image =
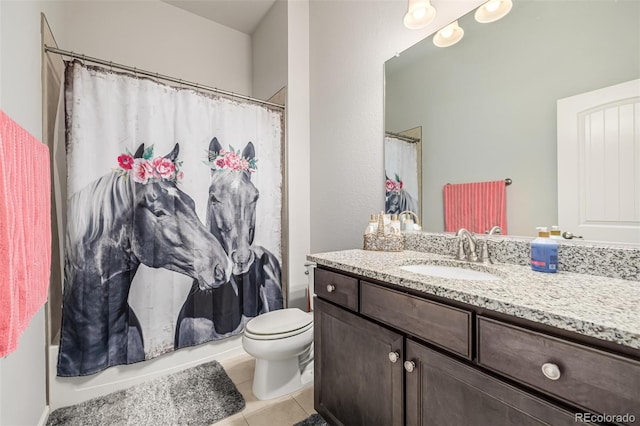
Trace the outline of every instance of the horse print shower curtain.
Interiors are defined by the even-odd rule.
[[[283,255],[281,237],[283,118],[281,111],[160,84],[155,81],[72,62],[67,64],[65,89],[68,204],[61,341],[58,362],[58,376],[89,375],[114,365],[138,362],[181,348],[242,333],[246,322],[257,315],[283,307],[281,263]]]
[[[394,214],[398,214],[404,211],[409,210],[420,215],[419,194],[419,177],[418,166],[420,162],[419,156],[418,143],[406,141],[386,134],[384,142],[385,184],[385,213]]]

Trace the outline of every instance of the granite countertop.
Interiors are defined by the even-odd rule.
[[[534,272],[527,266],[499,263],[487,266],[454,260],[452,256],[413,251],[393,252],[380,252],[355,249],[307,255],[307,259],[320,265],[378,280],[525,319],[634,348],[640,349],[640,282],[570,272],[546,273]],[[475,281],[440,278],[422,275],[402,270],[400,266],[421,263],[461,266],[492,273],[502,278],[494,281]]]

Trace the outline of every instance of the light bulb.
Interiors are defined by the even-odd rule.
[[[461,40],[464,34],[464,30],[459,27],[458,21],[454,21],[454,22],[450,24],[438,31],[434,37],[433,41],[436,46],[441,47],[447,47],[451,46],[455,44]]]
[[[407,12],[404,17],[403,21],[405,26],[410,29],[418,29],[423,28],[430,24],[434,20],[436,13],[435,8],[431,5],[429,0],[409,0],[409,4]]]
[[[443,38],[450,38],[454,31],[453,27],[449,26],[441,31],[440,33]]]
[[[489,12],[495,12],[500,6],[501,0],[491,0],[485,4],[484,8]]]
[[[494,22],[502,18],[508,14],[512,8],[513,4],[512,0],[488,0],[487,2],[477,9],[475,13],[475,17],[476,21],[483,23],[487,23]]]
[[[419,20],[423,18],[426,14],[426,8],[424,7],[417,9],[412,12],[413,17],[417,20]]]

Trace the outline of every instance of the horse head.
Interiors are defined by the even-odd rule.
[[[132,249],[134,254],[142,263],[155,268],[163,268],[187,275],[198,281],[200,288],[204,290],[219,287],[230,280],[232,266],[222,246],[207,230],[196,215],[194,200],[176,185],[180,175],[177,159],[180,145],[175,145],[172,151],[164,157],[153,157],[152,152],[142,144],[133,156],[131,172],[134,184],[133,233]]]
[[[251,173],[255,168],[255,150],[253,145],[250,141],[244,148],[241,154],[232,150],[225,152],[215,136],[211,141],[209,147],[209,161],[211,165],[211,181],[209,189],[209,198],[207,210],[207,224],[211,233],[218,238],[233,263],[233,275],[240,275],[247,272],[254,260],[255,256],[251,248],[254,238],[256,215],[256,205],[259,195],[259,191],[251,181]]]
[[[394,179],[390,179],[385,171],[386,185],[385,212],[391,214],[398,214],[404,211],[409,210],[415,212],[419,208],[416,200],[408,191],[404,189],[404,184],[398,174],[395,174]]]

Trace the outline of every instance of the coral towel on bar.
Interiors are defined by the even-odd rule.
[[[31,319],[47,300],[50,272],[51,250],[50,194],[49,149],[0,110],[0,357],[8,354],[16,349],[20,335],[27,327]]]
[[[443,190],[444,202],[445,232],[455,232],[461,228],[465,228],[471,232],[478,233],[484,233],[496,225],[500,226],[506,235],[506,199],[505,180],[495,181],[445,185]]]

